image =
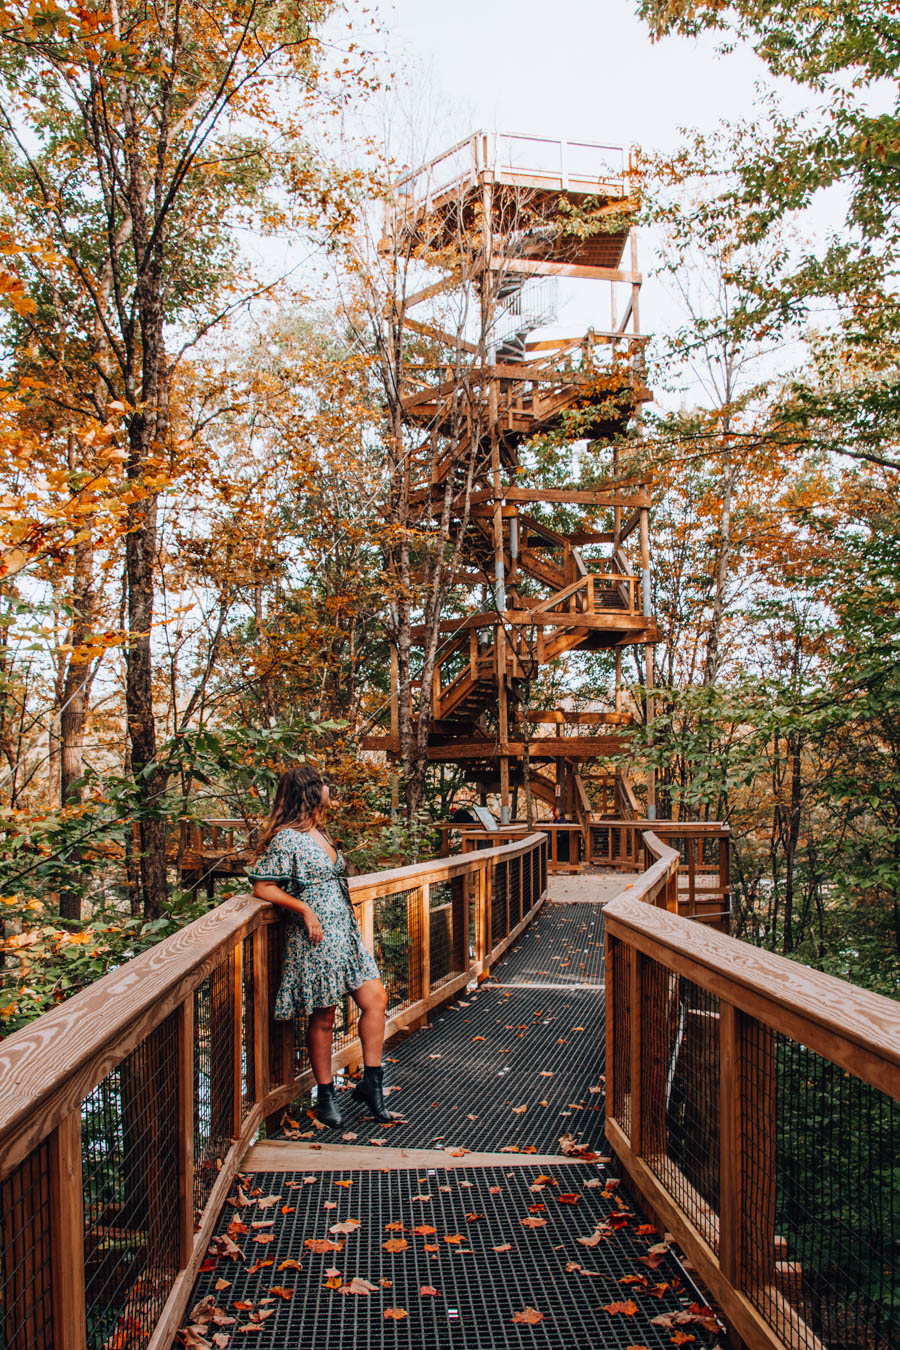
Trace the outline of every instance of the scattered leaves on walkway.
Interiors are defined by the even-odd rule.
[[[514,1313],[511,1319],[511,1323],[533,1325],[538,1323],[543,1320],[544,1314],[530,1306],[526,1306],[525,1310]]]

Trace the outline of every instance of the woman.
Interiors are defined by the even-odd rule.
[[[353,1094],[367,1104],[372,1115],[382,1123],[392,1119],[384,1103],[382,1056],[387,995],[373,956],[365,949],[350,899],[343,858],[322,829],[330,792],[318,769],[302,763],[281,776],[271,815],[257,846],[256,860],[247,873],[254,882],[253,895],[287,910],[282,978],[275,1002],[275,1019],[289,1021],[307,1012],[307,1040],[310,1062],[317,1083],[316,1114],[321,1123],[335,1128],[342,1124],[332,1076],[332,1035],[336,1002],[349,991],[360,1009],[358,1031],[363,1051],[364,1073]]]

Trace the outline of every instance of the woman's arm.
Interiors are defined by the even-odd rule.
[[[291,896],[272,881],[255,881],[253,887],[254,897],[282,907],[300,915],[305,922],[310,942],[316,945],[322,940],[323,930],[320,921],[312,908],[303,901]]]

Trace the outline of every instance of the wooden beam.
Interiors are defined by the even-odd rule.
[[[552,275],[625,283],[638,287],[642,281],[641,273],[595,266],[502,258],[490,261],[492,270],[522,274],[529,276]]]
[[[415,321],[407,317],[404,321],[406,327],[419,334],[473,355],[478,355],[480,350],[477,346],[458,335],[454,335],[434,326]]]

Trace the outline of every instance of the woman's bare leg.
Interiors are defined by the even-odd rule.
[[[357,989],[353,991],[353,997],[360,1010],[358,1025],[358,1031],[363,1053],[363,1064],[368,1067],[379,1067],[382,1063],[382,1054],[385,1032],[385,1015],[388,999],[387,993],[380,978],[366,981]]]
[[[307,1028],[307,1040],[310,1062],[317,1084],[329,1084],[332,1080],[332,1035],[335,1016],[335,1005],[314,1010],[309,1016]]]

